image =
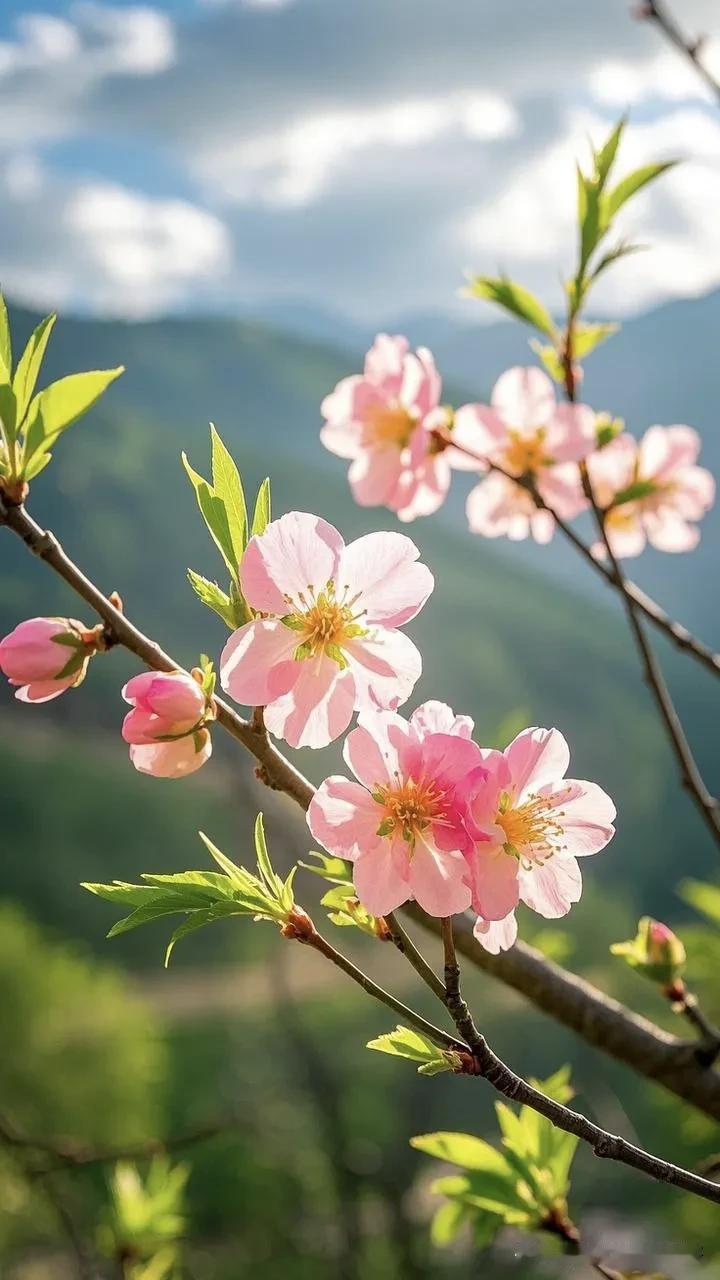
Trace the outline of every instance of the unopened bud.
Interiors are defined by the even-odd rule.
[[[611,947],[611,952],[625,959],[626,963],[639,970],[652,981],[662,984],[668,991],[677,989],[680,994],[671,996],[674,1000],[682,998],[682,974],[686,961],[686,952],[683,943],[668,926],[649,917],[644,917],[639,921],[637,936],[628,942],[616,944]]]

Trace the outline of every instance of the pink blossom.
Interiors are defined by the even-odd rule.
[[[66,690],[80,684],[85,676],[89,659],[97,647],[83,624],[75,619],[38,617],[22,622],[0,642],[0,669],[12,685],[17,686],[15,697],[24,702],[45,702],[58,696]]]
[[[159,777],[180,777],[199,769],[210,756],[212,748],[210,735],[204,725],[211,715],[206,695],[198,682],[184,671],[166,672],[145,672],[131,679],[123,688],[122,695],[133,708],[125,717],[122,730],[125,741],[130,744],[130,759],[137,770]]]
[[[380,334],[367,354],[363,373],[343,379],[323,402],[320,410],[326,421],[320,435],[324,446],[337,455],[350,460],[349,481],[355,500],[362,506],[383,505],[395,511],[402,522],[432,513],[442,505],[450,485],[450,465],[444,451],[431,432],[448,424],[448,412],[440,406],[441,380],[430,352],[424,347],[410,353],[407,338]]]
[[[700,535],[695,523],[703,517],[714,501],[715,485],[710,472],[696,465],[701,443],[698,433],[688,426],[650,427],[638,444],[629,434],[622,434],[588,459],[588,468],[596,499],[602,508],[610,508],[606,517],[606,527],[612,550],[618,557],[630,557],[640,554],[648,542],[659,550],[673,552],[689,551],[697,545]],[[601,543],[595,550],[601,555],[603,548]]]
[[[570,520],[586,506],[577,464],[595,448],[595,413],[586,405],[558,404],[552,382],[541,369],[531,368],[512,368],[502,375],[493,389],[490,406],[469,403],[455,413],[452,437],[456,447],[448,451],[451,464],[468,470],[471,454],[499,467],[511,477],[531,477],[541,497],[559,516]],[[488,537],[507,536],[517,541],[531,535],[539,542],[548,542],[552,536],[554,521],[547,511],[539,511],[526,489],[499,472],[490,472],[468,496],[467,513],[471,530]],[[480,471],[488,469],[480,462],[473,468]]]
[[[251,539],[240,566],[242,588],[249,605],[260,615],[234,633],[221,655],[220,671],[223,688],[240,704],[265,707],[265,723],[270,732],[294,746],[321,747],[343,734],[355,710],[396,707],[407,700],[421,672],[421,657],[413,642],[398,629],[419,612],[435,585],[429,569],[418,561],[418,550],[408,537],[395,532],[371,533],[346,546],[336,529],[312,514],[292,512],[269,524],[264,533]]]
[[[609,797],[595,783],[565,779],[570,754],[566,741],[556,729],[528,728],[516,737],[504,753],[495,750],[482,753],[488,777],[479,779],[469,805],[471,820],[481,838],[470,858],[473,907],[484,922],[505,921],[520,899],[545,918],[561,917],[580,899],[582,886],[578,858],[601,851],[613,836],[615,808]]]
[[[464,735],[468,724],[440,704],[425,704],[409,722],[391,712],[377,712],[360,716],[358,727],[347,736],[343,757],[358,781],[335,775],[323,782],[309,806],[308,821],[312,834],[329,852],[354,862],[354,883],[359,900],[372,913],[380,916],[413,898],[429,915],[444,916],[465,910],[471,902],[467,859],[475,848],[465,825],[467,778],[485,774],[480,749]],[[434,732],[434,721],[455,725],[455,731]]]
[[[497,921],[485,921],[479,915],[476,919],[473,932],[476,939],[486,951],[494,955],[511,948],[516,943],[518,930],[514,911],[508,914],[504,919]]]

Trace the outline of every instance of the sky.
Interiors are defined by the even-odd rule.
[[[649,23],[632,19],[630,0],[200,0],[159,0],[148,4],[94,0],[4,0],[0,8],[0,281],[7,295],[32,307],[135,318],[179,311],[246,314],[290,303],[304,303],[374,325],[407,313],[450,311],[461,315],[472,304],[458,298],[465,271],[506,271],[558,306],[573,250],[574,164],[626,108],[631,112],[622,166],[677,156],[684,163],[635,201],[622,228],[652,247],[609,272],[596,306],[609,314],[631,314],[674,296],[690,296],[720,285],[720,109],[696,75]],[[715,0],[675,0],[675,9],[690,34],[709,33],[704,57],[720,71],[720,4]]]

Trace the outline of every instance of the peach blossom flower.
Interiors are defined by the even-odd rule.
[[[377,712],[360,716],[358,727],[347,736],[343,757],[358,781],[335,775],[324,781],[311,802],[307,818],[313,836],[331,853],[354,862],[354,885],[360,902],[372,913],[380,916],[413,898],[430,915],[445,916],[465,910],[471,903],[467,859],[474,847],[465,825],[466,811],[465,797],[468,777],[485,776],[480,749],[464,735],[471,722],[455,716],[441,704],[433,703],[419,709],[409,722],[392,712]],[[435,731],[437,724],[446,726],[446,731]]]
[[[586,405],[558,404],[551,379],[541,370],[533,367],[508,369],[498,380],[492,392],[490,407],[472,403],[462,407],[455,413],[452,438],[457,447],[448,451],[451,464],[468,470],[470,459],[463,449],[500,467],[503,473],[491,471],[469,495],[466,509],[471,530],[488,537],[506,536],[517,541],[531,535],[539,542],[548,542],[552,536],[554,523],[549,512],[538,510],[528,491],[508,477],[531,477],[541,497],[558,515],[570,520],[586,506],[577,465],[595,446],[595,413]],[[473,469],[484,471],[482,462]]]
[[[380,334],[367,354],[363,373],[343,379],[322,403],[321,412],[326,421],[321,431],[321,442],[334,454],[350,460],[349,481],[355,500],[362,506],[384,505],[394,511],[403,522],[434,512],[442,504],[450,486],[450,464],[441,445],[436,442],[431,430],[448,425],[448,412],[440,406],[441,380],[430,352],[424,347],[410,353],[407,338]]]
[[[639,555],[648,542],[659,550],[673,552],[689,551],[697,545],[700,535],[694,522],[700,520],[713,504],[715,493],[714,480],[710,472],[696,465],[701,443],[698,433],[688,426],[650,427],[639,443],[629,434],[622,434],[587,460],[589,473],[598,505],[608,509],[606,528],[613,552],[620,558]],[[595,549],[598,555],[604,552],[600,543]]]
[[[122,695],[133,708],[125,717],[122,730],[123,737],[130,745],[130,759],[137,770],[158,777],[178,778],[198,770],[211,755],[212,742],[204,722],[211,717],[205,692],[193,677],[182,671],[165,673],[145,672],[131,679],[122,690]]]
[[[345,731],[355,710],[398,707],[409,697],[422,669],[421,657],[413,642],[398,629],[420,612],[434,585],[431,572],[418,561],[418,550],[408,537],[394,532],[373,532],[346,546],[338,530],[312,514],[292,512],[269,524],[264,533],[251,539],[240,566],[242,588],[249,605],[260,615],[234,633],[221,655],[220,671],[223,688],[240,704],[265,707],[265,723],[271,733],[295,747],[323,747]]]
[[[15,697],[24,702],[45,702],[80,684],[85,676],[89,659],[97,648],[82,622],[67,618],[39,617],[22,622],[0,642],[0,669],[12,685],[17,686]]]
[[[599,852],[614,835],[615,805],[595,783],[565,779],[570,754],[566,741],[556,729],[529,728],[518,735],[505,751],[483,751],[486,778],[480,778],[468,803],[471,820],[481,838],[469,859],[474,908],[483,922],[506,921],[520,899],[545,918],[562,917],[581,896],[582,881],[577,858]]]

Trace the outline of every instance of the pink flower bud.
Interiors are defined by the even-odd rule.
[[[123,697],[133,708],[125,718],[122,730],[123,737],[130,745],[130,758],[137,770],[159,777],[181,777],[198,769],[209,757],[212,750],[210,736],[204,725],[209,711],[206,695],[199,683],[184,671],[164,673],[147,672],[133,678],[123,689]]]
[[[647,958],[650,965],[660,967],[667,970],[670,977],[675,977],[685,964],[686,956],[684,944],[671,929],[661,922],[651,920],[648,925],[647,938]]]
[[[17,686],[16,698],[26,702],[44,702],[79,684],[85,676],[88,661],[95,648],[86,638],[86,627],[75,619],[38,617],[22,622],[0,642],[0,669],[12,685]]]

